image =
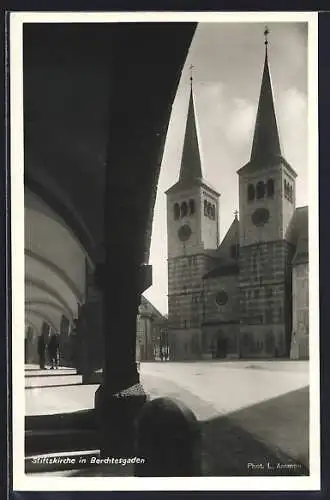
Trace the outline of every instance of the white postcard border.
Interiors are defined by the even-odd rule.
[[[11,236],[12,254],[12,363],[13,457],[13,489],[21,491],[89,490],[98,491],[155,490],[181,490],[185,491],[214,490],[218,491],[267,490],[281,491],[296,490],[320,490],[320,434],[319,347],[319,258],[318,207],[318,21],[316,12],[256,12],[218,13],[212,12],[188,13],[165,12],[159,13],[137,12],[133,13],[87,12],[76,13],[70,12],[17,12],[10,14],[10,108],[11,130],[11,204],[12,232]],[[309,255],[310,275],[309,279],[310,301],[310,477],[208,477],[188,478],[82,477],[76,478],[26,475],[24,471],[24,417],[25,413],[24,350],[23,333],[25,328],[24,323],[24,197],[23,114],[22,23],[34,22],[43,23],[63,22],[68,23],[79,22],[124,22],[130,22],[232,22],[238,23],[259,22],[265,24],[273,22],[308,22],[308,108],[309,142]]]

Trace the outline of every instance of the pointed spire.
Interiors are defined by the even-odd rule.
[[[265,58],[263,74],[258,108],[250,161],[254,163],[260,164],[260,166],[265,166],[270,162],[276,158],[281,157],[281,151],[277,124],[272,89],[268,60],[268,37],[269,31],[266,26],[264,33],[265,39]]]
[[[219,198],[220,195],[217,191],[203,176],[200,150],[198,138],[197,125],[195,112],[193,88],[193,80],[192,71],[193,67],[191,64],[190,69],[190,93],[188,111],[186,122],[184,141],[181,163],[180,173],[178,181],[166,191],[166,194],[178,193],[193,186],[203,187]]]
[[[202,170],[199,146],[195,112],[192,81],[192,73],[191,73],[190,80],[190,94],[184,141],[180,173],[179,182],[188,182],[193,180],[202,178]],[[194,67],[192,65],[190,68],[191,72]]]

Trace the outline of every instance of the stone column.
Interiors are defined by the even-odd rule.
[[[104,362],[103,381],[95,395],[95,404],[100,432],[100,447],[102,456],[127,456],[133,453],[134,439],[134,420],[137,413],[146,400],[146,394],[140,384],[136,361],[136,318],[142,289],[149,287],[151,282],[151,266],[133,267],[126,269],[121,278],[121,289],[126,293],[112,291],[110,305],[106,305],[108,294],[104,292],[104,320],[106,327],[104,338],[104,349],[105,357]],[[120,283],[118,274],[116,280],[110,280],[112,289],[114,283]],[[105,285],[105,292],[109,287]]]
[[[104,357],[103,320],[103,297],[100,289],[96,286],[95,281],[94,272],[86,261],[86,279],[85,302],[79,309],[79,316],[77,324],[77,338],[76,346],[78,357],[78,373],[82,375],[84,384],[94,384],[102,382],[102,373]]]
[[[136,320],[142,292],[151,285],[151,268],[145,265],[148,261],[152,227],[153,211],[157,190],[157,184],[170,114],[181,72],[196,25],[181,25],[178,29],[176,23],[129,23],[118,23],[111,29],[111,42],[109,46],[109,110],[107,155],[105,167],[105,178],[99,179],[105,189],[104,210],[104,260],[97,270],[97,281],[103,293],[103,322],[105,359],[103,381],[95,396],[95,403],[101,431],[101,453],[107,455],[132,453],[133,439],[133,421],[139,406],[144,403],[146,397],[140,384],[136,361]]]

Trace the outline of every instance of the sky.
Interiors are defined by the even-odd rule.
[[[190,65],[193,65],[193,85],[203,172],[203,176],[221,193],[219,211],[220,241],[224,236],[234,217],[234,212],[238,207],[238,181],[237,170],[249,161],[264,62],[265,49],[263,32],[265,24],[269,27],[268,44],[269,62],[282,154],[298,174],[296,185],[296,206],[308,205],[307,162],[307,52],[308,28],[306,23],[269,23],[263,23],[204,23],[198,25],[184,66],[172,110],[162,163],[155,206],[149,264],[153,265],[153,285],[144,294],[163,314],[167,313],[167,250],[166,197],[164,192],[177,181],[180,168],[190,88]]]

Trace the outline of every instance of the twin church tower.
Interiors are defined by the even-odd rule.
[[[221,358],[239,358],[308,357],[308,207],[296,208],[296,173],[283,156],[281,150],[269,69],[267,37],[265,59],[250,160],[237,172],[239,177],[239,220],[237,213],[223,241],[219,241],[220,193],[203,177],[192,86],[190,96],[179,179],[167,192],[168,272],[168,320],[170,357],[174,360]]]

